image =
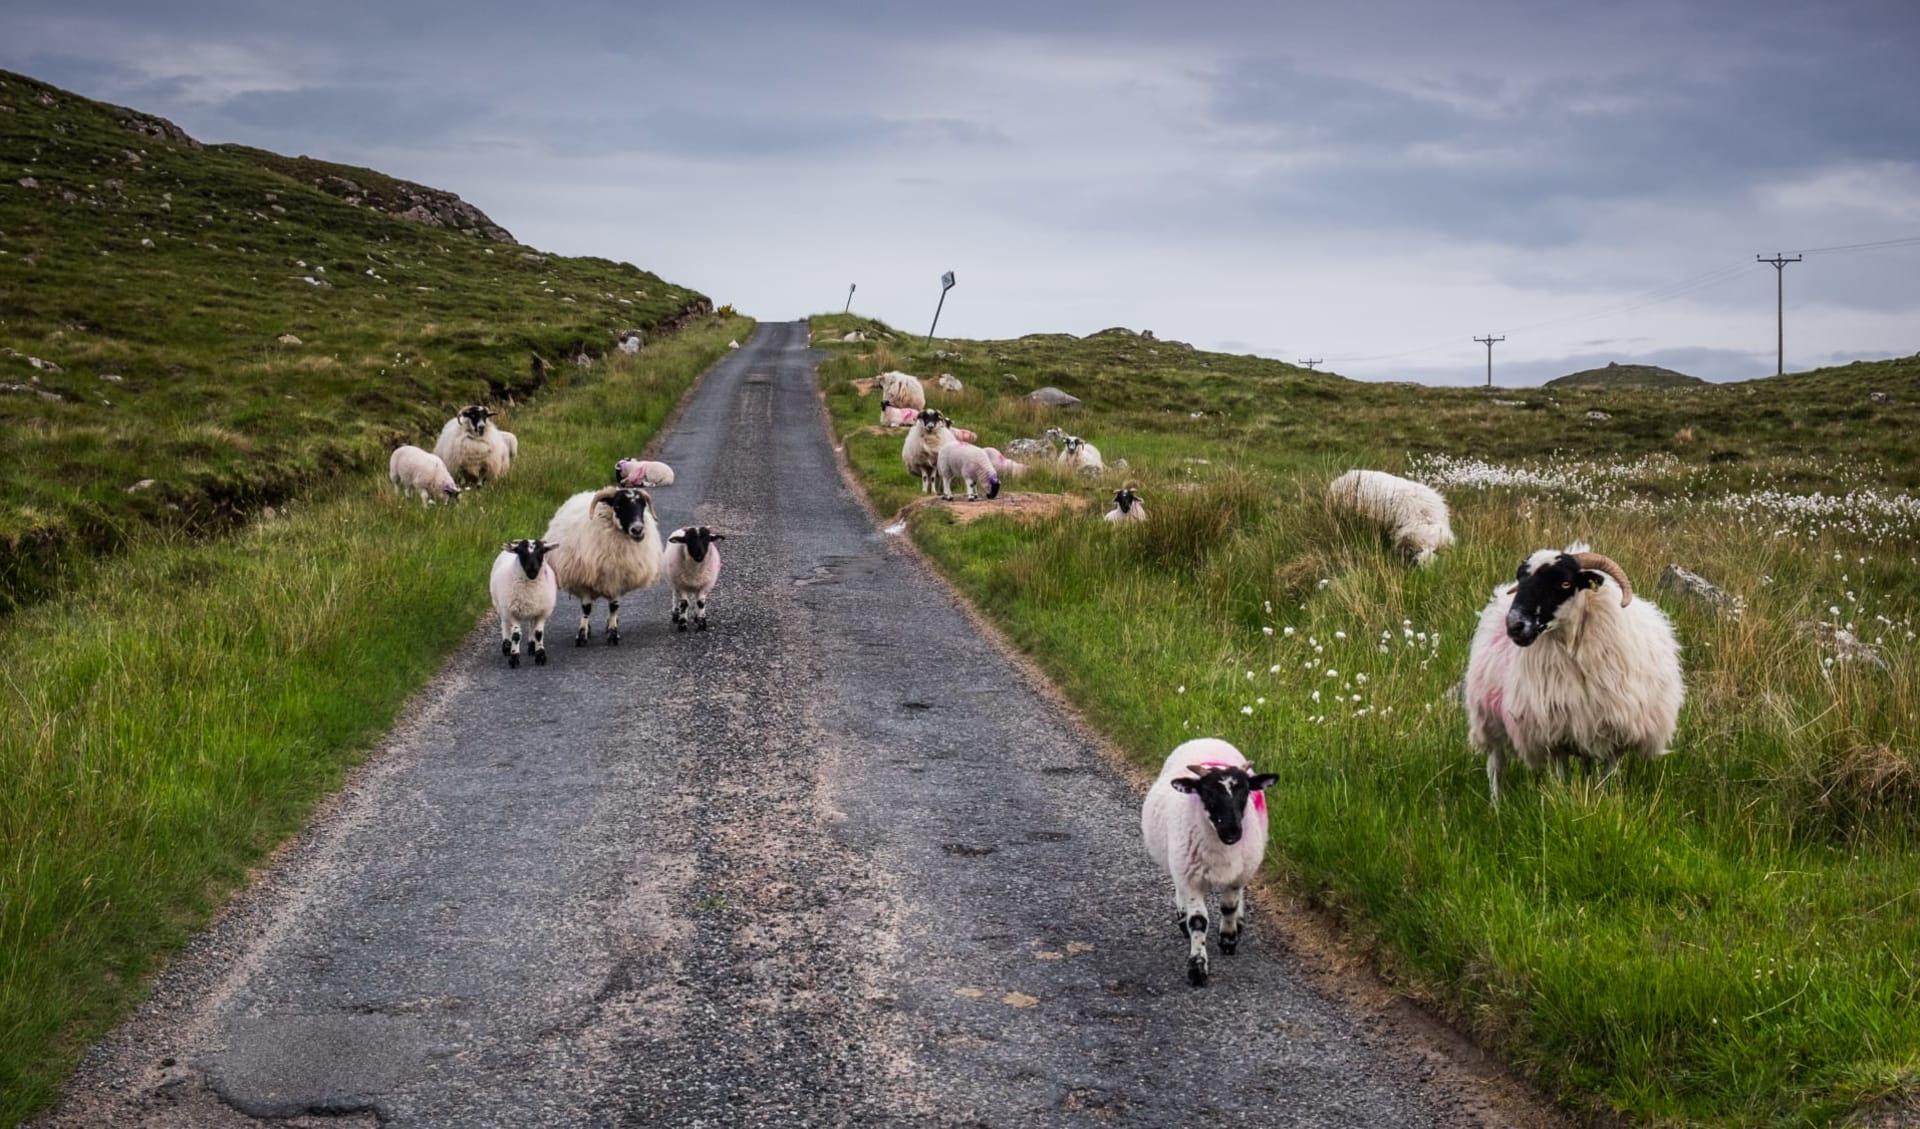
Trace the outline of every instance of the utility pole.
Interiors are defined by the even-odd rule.
[[[850,285],[846,305],[843,309],[843,314],[850,312],[850,302],[857,287],[857,283]]]
[[[1296,363],[1312,372],[1319,363],[1323,363],[1323,359],[1315,358],[1313,359],[1300,359]]]
[[[1757,262],[1775,265],[1777,277],[1777,375],[1784,375],[1784,265],[1802,261],[1803,256],[1798,254],[1789,258],[1777,252],[1773,258],[1756,255]]]
[[[1491,390],[1492,386],[1491,376],[1493,347],[1494,344],[1505,340],[1504,336],[1496,337],[1489,335],[1485,337],[1477,337],[1473,338],[1476,342],[1485,344],[1487,348],[1487,380],[1486,387]]]

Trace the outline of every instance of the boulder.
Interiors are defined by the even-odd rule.
[[[1676,564],[1669,564],[1662,573],[1656,585],[1657,590],[1671,593],[1678,597],[1695,601],[1711,607],[1735,620],[1739,620],[1744,615],[1744,599],[1728,592],[1696,573]]]
[[[1611,418],[1610,414],[1604,411],[1596,410],[1590,410],[1585,413],[1585,418],[1594,421],[1605,421]]]
[[[1051,442],[1041,439],[1017,438],[1008,442],[1002,450],[1007,457],[1014,458],[1041,459],[1053,458],[1054,448]]]
[[[282,345],[292,346],[304,344],[301,339],[290,333],[280,335],[277,339],[277,342]]]
[[[1889,397],[1887,393],[1883,391],[1876,391],[1869,394],[1869,401],[1872,403],[1881,404],[1889,402]]]
[[[945,391],[956,392],[963,390],[964,386],[962,382],[951,374],[944,373],[939,376],[937,382],[938,386]]]
[[[1027,399],[1034,402],[1066,410],[1075,410],[1081,406],[1081,400],[1053,386],[1046,386],[1028,394]]]

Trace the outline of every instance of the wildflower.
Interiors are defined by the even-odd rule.
[[[1242,706],[1240,712],[1244,715],[1250,715],[1254,712],[1252,706],[1248,705],[1249,706]]]
[[[1368,680],[1368,675],[1363,672],[1361,673],[1356,673],[1354,677],[1356,682],[1361,685],[1365,685]]]
[[[1270,626],[1263,626],[1262,628],[1263,634],[1267,637],[1272,637],[1274,634],[1274,629]]]
[[[1257,697],[1255,705],[1262,705],[1266,704],[1267,700],[1265,697]]]
[[[1318,690],[1314,690],[1311,695],[1311,700],[1317,702],[1321,700],[1321,692]]]
[[[1270,665],[1268,672],[1270,674],[1276,674],[1280,672],[1281,668],[1279,664]]]
[[[1324,677],[1329,678],[1333,678],[1338,677],[1338,671],[1330,667],[1326,669]]]
[[[1333,637],[1337,640],[1345,640],[1347,637],[1346,633],[1342,630],[1336,630]]]
[[[1176,692],[1178,694],[1183,694],[1186,692],[1186,688],[1184,684],[1177,687]]]
[[[1293,626],[1288,626],[1283,629],[1283,634],[1288,637],[1294,636],[1296,634],[1296,630]]]

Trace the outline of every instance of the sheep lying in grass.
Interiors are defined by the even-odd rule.
[[[1556,775],[1564,779],[1570,757],[1603,764],[1609,778],[1625,751],[1651,758],[1663,756],[1675,730],[1685,691],[1677,642],[1669,619],[1648,601],[1635,600],[1627,577],[1615,562],[1576,543],[1566,551],[1538,550],[1519,565],[1515,583],[1497,588],[1482,614],[1472,642],[1464,687],[1473,748],[1486,754],[1491,798],[1498,802],[1500,777],[1508,755],[1516,755],[1536,772],[1551,757]]]
[[[891,428],[904,427],[910,425],[919,414],[919,409],[894,406],[889,400],[883,400],[881,407],[881,426]]]
[[[412,445],[403,445],[390,454],[389,479],[399,493],[404,497],[409,491],[418,492],[424,504],[430,505],[436,497],[456,498],[462,491],[453,479],[446,465],[438,456]]]
[[[674,485],[675,473],[672,467],[663,462],[628,458],[616,461],[614,473],[614,485],[643,488]]]
[[[444,425],[436,442],[435,453],[455,475],[477,481],[497,479],[505,475],[517,453],[517,437],[497,427],[492,421],[493,411],[483,406],[472,405],[465,407]]]
[[[720,552],[711,544],[725,538],[707,526],[677,528],[668,536],[662,560],[662,570],[673,589],[674,599],[669,621],[681,632],[687,629],[689,607],[693,607],[695,628],[706,631],[708,597],[720,573]]]
[[[493,604],[500,621],[502,649],[513,669],[519,667],[524,628],[531,636],[531,650],[535,665],[546,665],[547,659],[543,633],[557,602],[557,582],[553,567],[544,559],[556,546],[542,539],[524,539],[505,543],[491,568],[490,588]]]
[[[922,410],[908,431],[902,449],[902,456],[907,472],[922,479],[923,493],[933,493],[938,467],[939,449],[956,441],[946,417],[937,410]]]
[[[1077,436],[1067,435],[1063,447],[1055,460],[1060,469],[1087,474],[1103,472],[1105,467],[1101,453],[1094,445]]]
[[[1000,488],[1000,477],[991,459],[983,449],[970,443],[957,441],[941,446],[936,457],[936,471],[941,481],[943,500],[953,501],[951,482],[956,477],[964,481],[968,501],[977,501],[976,488],[983,490],[987,499],[997,498]]]
[[[1446,501],[1437,491],[1427,485],[1377,471],[1352,469],[1333,480],[1328,489],[1328,507],[1334,514],[1362,518],[1383,526],[1394,539],[1396,549],[1420,566],[1431,563],[1437,551],[1454,544]]]
[[[1188,941],[1188,978],[1191,986],[1204,986],[1208,978],[1208,895],[1218,891],[1220,910],[1220,947],[1223,954],[1234,955],[1240,937],[1245,887],[1256,874],[1264,856],[1269,822],[1263,790],[1278,778],[1272,774],[1253,772],[1250,762],[1232,745],[1220,739],[1204,738],[1184,742],[1170,753],[1143,804],[1141,823],[1143,842],[1149,856],[1172,876],[1177,926]]]
[[[895,407],[922,409],[926,407],[925,387],[918,378],[901,371],[888,371],[881,374],[876,378],[884,400],[891,402]]]
[[[1104,515],[1104,520],[1112,522],[1145,522],[1147,518],[1146,508],[1139,500],[1139,492],[1131,483],[1114,493],[1114,507]]]
[[[660,577],[662,546],[649,493],[641,489],[612,486],[580,493],[565,500],[552,519],[542,539],[557,546],[548,554],[559,588],[581,601],[582,611],[575,644],[583,647],[589,638],[592,607],[596,599],[608,600],[607,644],[619,644],[618,613],[620,596],[629,591],[650,586]]]

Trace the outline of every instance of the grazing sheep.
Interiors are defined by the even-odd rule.
[[[1438,492],[1427,485],[1377,471],[1351,470],[1337,477],[1328,488],[1328,508],[1335,514],[1363,518],[1385,527],[1394,539],[1396,549],[1420,566],[1431,563],[1437,551],[1454,544],[1446,502]]]
[[[894,406],[890,401],[883,399],[881,407],[881,426],[890,428],[905,427],[911,424],[919,413],[918,409]]]
[[[1114,493],[1115,506],[1104,515],[1104,520],[1112,522],[1145,522],[1147,518],[1146,508],[1139,500],[1139,492],[1131,483]]]
[[[707,607],[709,594],[718,578],[721,566],[719,550],[711,544],[725,538],[707,526],[678,528],[669,535],[662,559],[662,570],[673,589],[674,599],[669,621],[681,632],[687,629],[689,605],[693,607],[695,628],[707,631]]]
[[[672,467],[663,462],[628,458],[616,461],[613,481],[615,485],[644,488],[674,485],[675,473]]]
[[[1009,459],[997,448],[987,447],[982,448],[993,462],[995,468],[1003,479],[1018,477],[1025,474],[1029,468],[1026,464]]]
[[[544,558],[557,547],[542,539],[525,539],[506,542],[493,564],[490,577],[490,590],[502,633],[502,653],[508,657],[511,669],[519,666],[524,627],[531,633],[531,650],[535,665],[546,665],[547,659],[543,633],[557,603],[557,582],[553,568]]]
[[[952,442],[940,448],[936,458],[936,471],[941,480],[943,500],[952,501],[951,481],[957,477],[965,481],[967,501],[977,501],[976,488],[983,490],[988,499],[996,498],[1000,488],[1000,477],[991,459],[984,450],[968,442]]]
[[[1556,775],[1564,779],[1570,757],[1603,764],[1610,778],[1624,750],[1651,758],[1663,756],[1674,732],[1685,691],[1677,643],[1670,621],[1655,605],[1635,599],[1626,576],[1615,562],[1576,543],[1566,551],[1538,550],[1519,565],[1515,583],[1496,588],[1473,637],[1464,688],[1473,748],[1486,754],[1491,797],[1498,802],[1500,776],[1507,757],[1514,754],[1536,772],[1551,757]]]
[[[658,580],[663,549],[649,493],[639,488],[611,486],[570,496],[557,510],[542,538],[556,546],[548,555],[559,587],[580,601],[583,607],[575,645],[584,646],[589,638],[592,607],[596,598],[608,601],[607,645],[619,644],[618,616],[619,598],[627,591],[650,586]]]
[[[1055,461],[1062,469],[1084,473],[1097,473],[1105,470],[1105,465],[1100,452],[1094,445],[1077,436],[1067,435],[1063,447]]]
[[[505,476],[517,454],[517,438],[511,433],[501,430],[492,421],[493,411],[483,406],[471,405],[465,407],[444,425],[436,443],[435,452],[454,474],[477,481],[496,479]]]
[[[446,465],[438,456],[412,445],[402,445],[390,455],[389,479],[402,496],[417,490],[424,504],[430,505],[437,495],[450,499],[457,497],[463,491],[454,481]]]
[[[956,441],[947,418],[937,410],[922,410],[908,431],[902,449],[903,462],[909,474],[916,475],[921,479],[924,493],[933,493],[938,466],[938,455],[941,448]]]
[[[1143,804],[1141,819],[1142,838],[1149,856],[1172,876],[1177,926],[1188,941],[1188,980],[1194,988],[1206,985],[1209,969],[1207,945],[1209,893],[1218,892],[1220,908],[1220,947],[1223,954],[1234,955],[1240,936],[1245,889],[1263,861],[1268,831],[1268,818],[1263,790],[1278,779],[1274,774],[1253,772],[1250,762],[1232,745],[1220,739],[1204,738],[1184,742],[1170,753]]]
[[[883,398],[898,407],[924,409],[926,405],[924,386],[918,378],[904,372],[890,371],[879,374],[877,379]]]

